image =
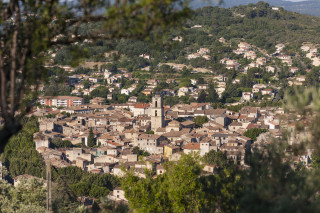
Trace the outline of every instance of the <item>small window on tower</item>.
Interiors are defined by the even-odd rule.
[[[155,101],[155,108],[157,108],[157,101]]]
[[[157,110],[155,110],[155,116],[157,116]]]

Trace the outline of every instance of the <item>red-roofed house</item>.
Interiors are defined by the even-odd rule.
[[[147,109],[149,108],[150,104],[142,103],[138,103],[134,106],[133,110],[134,116],[137,116],[147,114]]]
[[[262,95],[268,95],[272,96],[273,92],[273,90],[271,89],[266,89],[262,90]]]

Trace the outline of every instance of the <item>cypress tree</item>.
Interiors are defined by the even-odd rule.
[[[94,134],[92,129],[91,127],[89,133],[88,137],[88,141],[87,145],[90,147],[93,147],[95,145],[95,141]]]

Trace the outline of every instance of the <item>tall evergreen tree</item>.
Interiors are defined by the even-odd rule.
[[[93,130],[91,127],[89,133],[88,137],[88,141],[87,145],[90,147],[92,147],[97,144],[95,142],[94,132],[93,134]]]
[[[205,103],[206,101],[207,95],[205,91],[203,90],[201,90],[199,94],[198,101],[198,103]]]
[[[207,91],[208,91],[208,94],[206,98],[207,102],[213,103],[217,103],[219,98],[219,96],[215,89],[213,84],[209,84],[209,87]]]

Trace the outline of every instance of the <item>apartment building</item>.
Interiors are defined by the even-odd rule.
[[[46,105],[52,107],[52,106],[59,107],[65,107],[76,106],[80,106],[84,104],[84,99],[79,97],[69,96],[43,96],[45,97],[41,97],[39,101],[41,105]]]

